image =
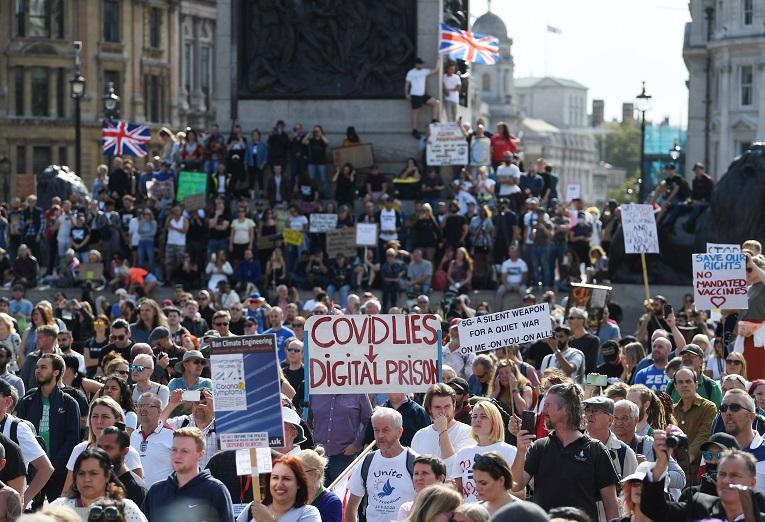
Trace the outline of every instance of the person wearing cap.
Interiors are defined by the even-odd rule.
[[[643,481],[648,473],[651,471],[652,463],[648,462],[643,462],[639,464],[634,472],[624,477],[620,481],[622,489],[621,499],[623,516],[611,522],[636,522],[648,520],[641,510],[641,501],[643,485]]]
[[[187,426],[199,428],[205,438],[205,455],[200,465],[203,469],[213,455],[222,450],[215,425],[213,396],[211,390],[205,389],[200,390],[200,400],[192,403],[191,413],[186,415],[171,416],[175,409],[183,404],[182,394],[184,390],[176,389],[170,396],[169,402],[162,412],[160,417],[161,421],[174,430],[178,430]]]
[[[690,367],[698,377],[698,387],[696,391],[700,396],[713,402],[718,408],[722,401],[722,391],[719,384],[707,376],[703,372],[705,359],[704,354],[700,347],[694,344],[687,344],[679,353],[682,359],[683,366]],[[667,386],[666,393],[670,394],[675,402],[681,398],[672,381]]]
[[[200,351],[196,350],[188,350],[183,355],[182,360],[177,363],[174,368],[177,374],[182,374],[182,376],[174,378],[168,383],[168,388],[171,393],[177,389],[186,390],[200,390],[204,388],[212,391],[213,388],[211,379],[201,377],[202,370],[210,363],[204,357]]]
[[[704,165],[698,162],[693,165],[693,171],[694,177],[692,181],[691,195],[689,204],[690,208],[686,221],[683,225],[683,229],[688,233],[692,233],[695,229],[696,219],[709,207],[711,200],[711,196],[715,186],[714,180],[705,171]]]
[[[197,295],[196,300],[198,304],[198,312],[200,316],[204,319],[208,326],[212,324],[212,318],[216,310],[214,308],[208,290],[201,290]]]
[[[547,345],[552,353],[545,356],[540,366],[540,373],[549,368],[555,368],[559,369],[581,387],[585,386],[585,357],[581,350],[576,349],[569,346],[569,341],[571,337],[571,331],[569,327],[565,326],[557,326],[554,330],[554,337],[550,338],[546,340]]]
[[[470,397],[469,386],[468,382],[464,379],[460,377],[453,377],[445,383],[453,389],[455,394],[454,419],[458,422],[469,425],[471,420],[470,416],[472,408],[469,401]],[[442,373],[446,374],[445,369]]]
[[[242,335],[252,335],[258,333],[258,326],[255,318],[248,316],[244,318],[243,325],[243,331]]]
[[[611,340],[604,343],[600,348],[600,352],[605,362],[596,368],[595,372],[601,375],[605,375],[610,378],[621,378],[624,369],[620,361],[620,354],[621,350],[619,344],[615,341]]]
[[[405,98],[411,102],[411,120],[412,136],[417,139],[421,138],[418,128],[418,120],[420,109],[426,105],[430,106],[431,114],[429,121],[437,120],[439,116],[439,100],[426,93],[426,81],[429,76],[438,73],[437,67],[427,68],[423,67],[424,63],[420,57],[416,58],[414,67],[407,72],[405,79],[404,90]]]
[[[702,472],[699,484],[688,488],[684,491],[680,497],[680,501],[689,501],[695,493],[702,493],[710,495],[716,495],[717,470],[723,451],[731,449],[740,449],[735,437],[726,433],[715,433],[706,441],[700,447],[704,463],[699,470]]]
[[[689,484],[695,484],[699,465],[701,459],[700,446],[709,436],[712,424],[717,413],[717,408],[714,403],[700,396],[697,392],[698,377],[692,368],[683,366],[674,374],[673,383],[681,399],[674,405],[673,412],[678,423],[677,426],[688,436],[689,469],[684,469]]]

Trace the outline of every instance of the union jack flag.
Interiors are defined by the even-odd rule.
[[[441,30],[439,50],[439,54],[443,55],[447,55],[453,58],[480,64],[493,64],[501,59],[499,52],[499,38],[489,35],[484,35],[458,29],[441,22]]]
[[[122,121],[113,122],[105,119],[102,123],[102,145],[104,154],[110,156],[117,156],[128,155],[142,157],[147,154],[147,145],[151,139],[150,131],[147,126],[127,123]]]

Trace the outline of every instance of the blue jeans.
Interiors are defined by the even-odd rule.
[[[154,242],[153,240],[140,240],[138,244],[138,265],[142,267],[147,268],[150,272],[155,273],[155,265]]]
[[[346,307],[347,297],[351,288],[349,284],[343,284],[339,289],[339,302],[340,307]],[[333,300],[335,292],[338,291],[338,288],[333,284],[329,284],[327,287],[327,294],[329,299]]]
[[[224,239],[208,239],[208,248],[207,257],[209,261],[213,253],[215,253],[222,249],[228,253],[229,238]]]
[[[549,247],[549,256],[550,274],[552,280],[555,276],[555,269],[556,263],[562,266],[565,254],[566,248],[566,243],[551,243]]]
[[[327,168],[326,164],[308,164],[308,170],[309,176],[319,189],[322,199],[328,199],[330,195],[329,182],[327,175]]]
[[[552,275],[551,275],[549,258],[550,254],[550,248],[547,246],[534,246],[532,249],[532,280],[534,284],[541,284],[548,287],[552,286]]]

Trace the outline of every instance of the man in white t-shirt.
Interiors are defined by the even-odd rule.
[[[500,284],[496,291],[495,295],[494,310],[499,311],[504,310],[504,296],[508,293],[517,292],[520,300],[526,291],[525,281],[528,271],[528,267],[525,261],[519,257],[519,252],[516,246],[511,245],[508,250],[509,258],[502,263],[500,271],[501,273]]]
[[[443,76],[442,82],[444,97],[444,108],[446,116],[446,121],[454,123],[457,119],[457,109],[459,102],[459,96],[462,85],[462,81],[460,77],[456,72],[456,64],[450,61],[447,67],[447,71]]]
[[[415,67],[407,72],[405,80],[405,98],[411,102],[411,118],[412,134],[416,139],[420,139],[420,134],[417,128],[418,117],[420,108],[425,105],[429,105],[431,109],[431,120],[437,119],[439,112],[439,101],[426,93],[426,83],[427,77],[437,72],[434,67],[433,69],[423,67],[424,61],[418,57],[415,61]]]
[[[403,420],[401,414],[392,408],[379,407],[374,410],[371,420],[376,444],[379,449],[372,453],[371,461],[366,471],[366,476],[362,478],[363,463],[355,468],[347,486],[350,495],[345,507],[345,522],[356,522],[358,509],[364,497],[366,497],[365,513],[367,522],[388,522],[396,518],[401,504],[414,500],[415,494],[412,477],[407,465],[407,460],[412,451],[401,445],[400,440],[403,433]]]
[[[569,377],[573,379],[575,383],[584,389],[585,381],[585,358],[583,352],[575,348],[570,347],[569,343],[572,333],[570,329],[566,326],[557,326],[554,330],[554,337],[546,340],[552,352],[543,358],[540,369],[540,373],[549,368],[555,368],[559,369]]]
[[[433,421],[432,425],[421,429],[413,436],[411,447],[416,453],[433,455],[442,459],[448,467],[451,459],[457,452],[466,447],[475,446],[476,442],[471,437],[471,427],[454,419],[455,414],[456,396],[453,388],[443,383],[438,383],[430,386],[426,393],[423,403],[424,408]]]
[[[504,152],[504,162],[497,167],[496,172],[496,181],[497,185],[496,190],[498,197],[507,197],[515,193],[520,192],[520,188],[518,185],[521,175],[519,167],[513,163],[513,156],[511,152]]]
[[[147,489],[156,483],[166,480],[169,475],[173,473],[173,469],[171,461],[171,451],[173,439],[173,430],[162,423],[160,417],[162,405],[161,401],[157,395],[147,391],[139,397],[136,407],[140,428],[133,431],[130,437],[130,445],[139,452],[144,473],[144,481]]]

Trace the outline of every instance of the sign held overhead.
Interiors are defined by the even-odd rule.
[[[513,309],[462,320],[458,325],[460,348],[462,354],[493,350],[511,345],[537,341],[553,337],[552,326],[548,303],[543,303],[535,305]]]

